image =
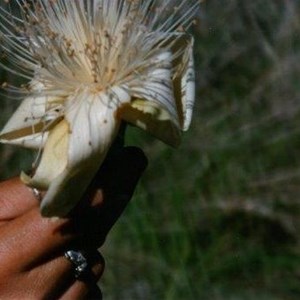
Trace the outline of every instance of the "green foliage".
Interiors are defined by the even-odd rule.
[[[121,221],[114,230],[104,250],[107,261],[107,270],[102,283],[106,299],[300,299],[299,214],[299,149],[300,145],[299,116],[300,101],[299,96],[300,79],[299,62],[300,7],[297,1],[227,1],[221,8],[219,0],[203,2],[199,23],[193,30],[196,37],[196,52],[198,93],[192,128],[184,137],[182,145],[179,150],[170,149],[135,130],[128,132],[128,143],[141,145],[151,161],[137,193]]]

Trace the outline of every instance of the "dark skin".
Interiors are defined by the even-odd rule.
[[[147,161],[142,151],[133,147],[126,147],[118,150],[106,160],[91,184],[82,200],[67,218],[54,220],[42,217],[39,212],[39,204],[31,189],[26,186],[17,178],[11,179],[0,183],[0,299],[101,299],[101,293],[96,283],[100,278],[104,270],[104,260],[97,250],[103,243],[109,231],[122,213],[131,197],[138,181],[146,166]],[[81,280],[75,280],[72,264],[62,254],[69,249],[79,249],[84,252],[92,269]]]

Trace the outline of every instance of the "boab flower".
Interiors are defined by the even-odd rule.
[[[21,11],[21,17],[12,16],[9,10],[0,9],[1,47],[5,57],[10,61],[9,68],[3,61],[0,65],[30,81],[28,85],[18,88],[6,83],[2,85],[9,91],[24,95],[25,99],[6,125],[0,135],[1,142],[19,145],[39,150],[41,154],[35,174],[31,177],[22,173],[21,178],[28,186],[47,191],[41,203],[41,213],[45,216],[65,216],[80,198],[105,157],[118,131],[122,120],[140,127],[168,144],[175,146],[179,143],[181,132],[189,127],[194,99],[194,75],[192,49],[194,39],[184,31],[191,24],[198,1],[192,0],[164,0],[39,0],[35,1],[15,0]]]

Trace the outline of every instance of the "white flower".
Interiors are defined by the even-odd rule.
[[[3,8],[0,13],[1,43],[2,51],[10,62],[10,68],[2,61],[1,66],[30,81],[27,87],[19,88],[4,83],[7,89],[26,97],[0,134],[1,142],[19,145],[40,150],[42,154],[36,172],[32,178],[24,174],[20,176],[27,185],[47,191],[41,205],[41,213],[45,216],[65,216],[78,201],[102,162],[119,129],[121,119],[144,129],[163,141],[174,146],[179,143],[181,132],[189,127],[194,99],[194,76],[192,50],[193,38],[183,30],[191,24],[197,4],[196,0],[164,0],[39,0],[27,2],[23,0],[15,0],[21,11],[21,17],[13,16]]]

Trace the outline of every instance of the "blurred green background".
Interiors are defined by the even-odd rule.
[[[127,144],[140,146],[146,153],[149,159],[149,166],[132,201],[120,221],[115,227],[102,250],[107,262],[107,268],[101,283],[105,299],[145,300],[152,299],[259,299],[300,299],[300,203],[299,199],[300,183],[300,6],[299,0],[230,0],[226,1],[208,0],[202,3],[198,23],[193,29],[196,38],[195,53],[197,77],[197,101],[191,130],[184,135],[181,148],[174,150],[153,139],[137,129],[131,128],[127,134]],[[1,179],[6,178],[29,166],[32,155],[27,151],[1,145],[0,152]],[[18,103],[12,100],[1,99],[1,126],[5,122]],[[8,76],[1,70],[2,81]]]

